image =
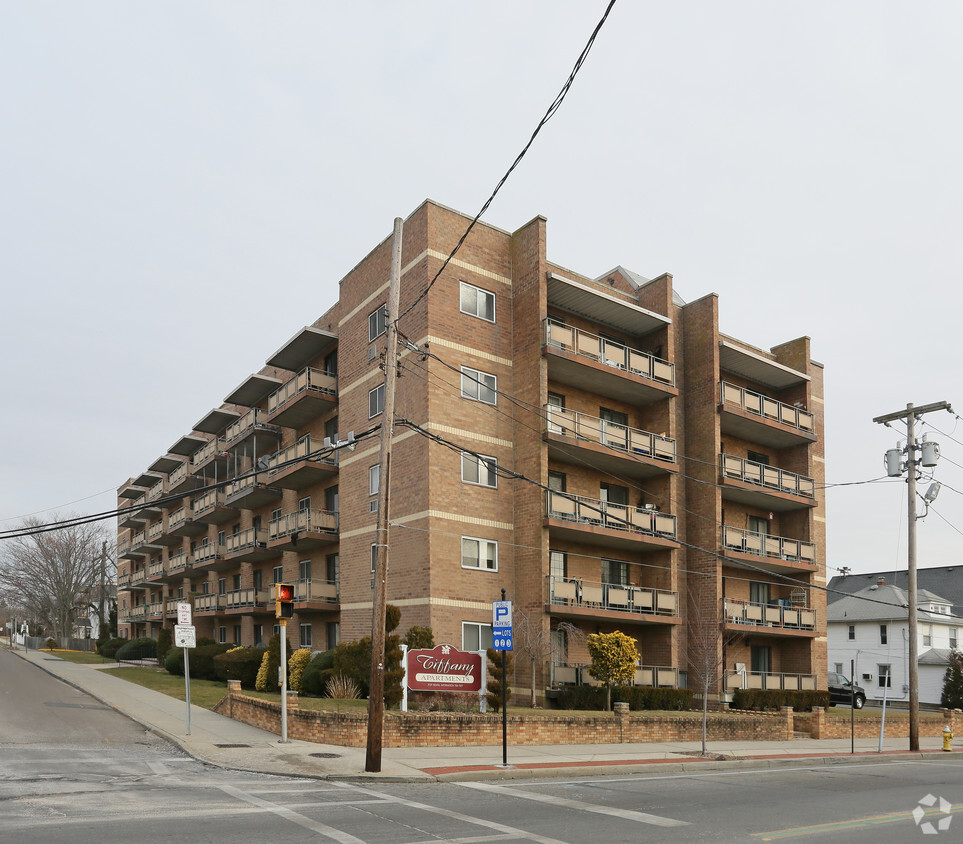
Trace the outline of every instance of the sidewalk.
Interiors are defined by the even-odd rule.
[[[194,758],[224,768],[288,776],[418,782],[549,777],[581,777],[598,774],[673,773],[732,768],[767,768],[775,766],[870,762],[898,758],[945,758],[940,737],[921,737],[919,754],[907,751],[907,738],[885,739],[883,755],[877,753],[878,739],[855,739],[856,756],[850,754],[850,740],[818,740],[803,738],[789,742],[767,741],[711,741],[708,746],[715,758],[700,757],[701,742],[666,742],[583,745],[508,745],[508,768],[502,766],[502,746],[462,747],[383,748],[381,773],[364,773],[365,749],[292,741],[282,744],[278,736],[193,705],[191,709],[191,734],[186,733],[186,703],[98,670],[98,666],[70,663],[50,653],[17,649],[15,654],[88,694],[172,742]]]

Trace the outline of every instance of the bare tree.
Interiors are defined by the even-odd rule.
[[[533,618],[516,604],[513,608],[513,651],[519,655],[519,659],[528,661],[530,674],[530,707],[535,708],[537,704],[536,693],[536,678],[538,663],[549,661],[565,655],[556,652],[558,638],[553,636],[553,631],[543,626],[540,613]],[[584,632],[570,623],[560,622],[554,630],[561,631],[568,642],[585,640]]]
[[[0,546],[0,574],[8,601],[53,630],[58,636],[69,636],[78,605],[82,608],[92,595],[99,595],[102,575],[108,582],[114,579],[115,570],[112,553],[104,557],[104,542],[108,542],[107,549],[113,549],[113,538],[104,522],[66,526],[46,532],[31,532],[48,523],[53,525],[78,518],[73,515],[55,514],[49,523],[33,518],[25,519],[19,528],[25,533],[3,540]]]

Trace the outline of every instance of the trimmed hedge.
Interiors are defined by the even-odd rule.
[[[128,641],[116,651],[115,657],[118,661],[156,658],[156,641],[148,637],[143,637]]]
[[[211,643],[190,650],[189,660],[190,670],[190,677],[198,679],[218,680],[214,667],[214,657],[229,650],[232,646],[224,644]],[[183,648],[173,648],[168,652],[165,662],[165,669],[170,673],[179,676],[184,675]]]
[[[110,638],[98,647],[99,654],[109,659],[114,659],[118,650],[131,640],[124,638]]]
[[[327,682],[334,672],[334,650],[328,650],[315,655],[304,669],[301,680],[301,694],[320,697],[324,696]]]
[[[240,680],[243,688],[254,690],[259,668],[265,652],[264,648],[242,648],[216,654],[213,658],[213,666],[217,679],[224,680]],[[192,654],[191,663],[192,669],[194,660]]]
[[[628,702],[631,710],[638,711],[648,710],[677,711],[690,710],[692,701],[692,690],[688,689],[637,687],[612,687],[612,704],[619,702]],[[561,689],[555,703],[560,709],[581,710],[606,710],[606,688],[597,686],[566,686]]]
[[[804,712],[811,711],[814,706],[828,707],[830,702],[830,694],[827,690],[807,691],[765,690],[755,690],[739,689],[734,692],[731,708],[738,709],[760,711],[778,711],[781,707],[790,706],[797,712]]]

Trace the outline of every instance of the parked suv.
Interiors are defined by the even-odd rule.
[[[855,709],[862,709],[865,704],[866,698],[865,690],[858,685],[852,684],[844,675],[834,672],[828,672],[828,689],[830,693],[830,707],[836,704],[853,705]]]

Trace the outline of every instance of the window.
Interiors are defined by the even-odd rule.
[[[253,628],[254,636],[254,647],[263,647],[263,625],[259,624],[255,624]]]
[[[922,644],[926,647],[932,647],[932,625],[928,624],[919,625],[922,636]]]
[[[329,583],[336,583],[339,576],[339,555],[338,553],[326,555],[326,578]]]
[[[283,512],[283,508],[277,508],[273,510],[272,509],[271,518],[272,521],[278,521],[281,519]]]
[[[850,641],[854,641],[856,637],[855,632],[855,625],[848,625],[848,638]]]
[[[378,495],[380,484],[380,464],[376,464],[369,467],[369,495]]]
[[[884,645],[887,644],[888,635],[887,626],[886,624],[880,624],[879,628],[880,640],[880,644]]]
[[[602,561],[602,583],[607,584],[623,586],[629,584],[628,574],[629,564],[623,561],[604,559]]]
[[[234,644],[241,644],[241,625],[233,625],[233,640]]]
[[[219,626],[218,629],[218,642],[222,644],[227,644],[227,630],[226,626]]]
[[[481,318],[490,322],[495,322],[495,294],[461,281],[460,288],[460,310],[464,313]]]
[[[302,560],[299,564],[299,580],[303,582],[311,580],[311,560]]]
[[[274,624],[272,628],[272,631],[273,635],[280,635],[281,629],[280,625],[278,624]]]
[[[226,587],[226,578],[219,578],[218,581],[218,595],[225,595],[227,590]]]
[[[492,647],[492,625],[469,622],[462,623],[462,649],[466,651],[473,651],[486,650]]]
[[[368,318],[369,328],[369,343],[386,332],[387,309],[386,305],[383,305],[370,314]]]
[[[892,680],[891,664],[878,664],[878,686],[881,688],[891,688],[892,686],[891,680]]]
[[[548,428],[551,433],[565,433],[563,425],[555,421],[555,412],[560,413],[564,412],[565,406],[565,396],[560,394],[549,392],[547,397],[548,415]]]
[[[312,645],[312,624],[299,624],[299,642],[301,648],[310,648]]]
[[[273,568],[273,579],[274,583],[278,583],[283,582],[283,566],[277,566]]]
[[[311,497],[306,497],[298,500],[298,511],[303,513],[311,509]]]
[[[324,493],[325,497],[325,510],[332,513],[337,513],[339,510],[339,485],[335,485],[325,489]]]
[[[747,458],[749,461],[769,466],[770,460],[768,455],[750,450],[747,453]]]
[[[370,547],[371,565],[371,573],[374,573],[376,568],[377,552],[377,544],[372,543]]]
[[[843,672],[843,663],[834,663],[834,669],[835,673],[840,674],[844,673]]]
[[[381,384],[369,392],[368,396],[369,400],[369,418],[376,416],[383,412],[384,404],[385,385]]]
[[[492,541],[463,536],[461,540],[462,552],[462,567],[467,568],[482,569],[492,571],[497,571],[497,543]]]
[[[750,602],[756,604],[761,604],[768,605],[770,601],[770,584],[758,582],[750,582]]]
[[[566,664],[568,656],[568,650],[567,631],[564,629],[553,629],[550,634],[550,644],[553,664],[558,665],[562,665]]]
[[[600,419],[604,421],[619,425],[626,426],[628,425],[628,415],[622,412],[612,410],[601,406],[599,415]]]
[[[769,533],[769,519],[753,516],[748,516],[748,528],[750,533],[762,536],[767,536]]]
[[[338,354],[336,350],[329,353],[324,360],[324,369],[327,374],[332,375],[337,375],[337,366]]]
[[[955,651],[957,649],[958,637],[958,627],[949,627],[949,645],[950,649]]]
[[[550,470],[548,473],[548,486],[551,491],[560,492],[565,492],[567,485],[567,478],[566,473]]]
[[[484,456],[476,456],[462,451],[462,482],[497,488],[497,479],[496,472],[497,462],[494,457]]]
[[[497,380],[496,376],[467,367],[461,367],[461,393],[463,397],[493,405],[497,404],[496,394],[497,386]]]
[[[263,590],[263,573],[260,569],[253,572],[253,587],[256,592]]]
[[[567,553],[559,551],[550,551],[549,561],[550,565],[550,569],[549,573],[551,577],[557,580],[564,579],[567,575]]]
[[[617,505],[628,505],[629,501],[629,492],[628,487],[607,483],[600,483],[600,497],[601,501]]]
[[[750,646],[750,667],[752,673],[770,673],[771,669],[771,650],[769,646]]]
[[[329,650],[335,648],[339,642],[339,629],[340,631],[339,622],[327,622],[327,646]]]
[[[241,574],[237,574],[232,576],[232,589],[236,591],[241,589]]]

